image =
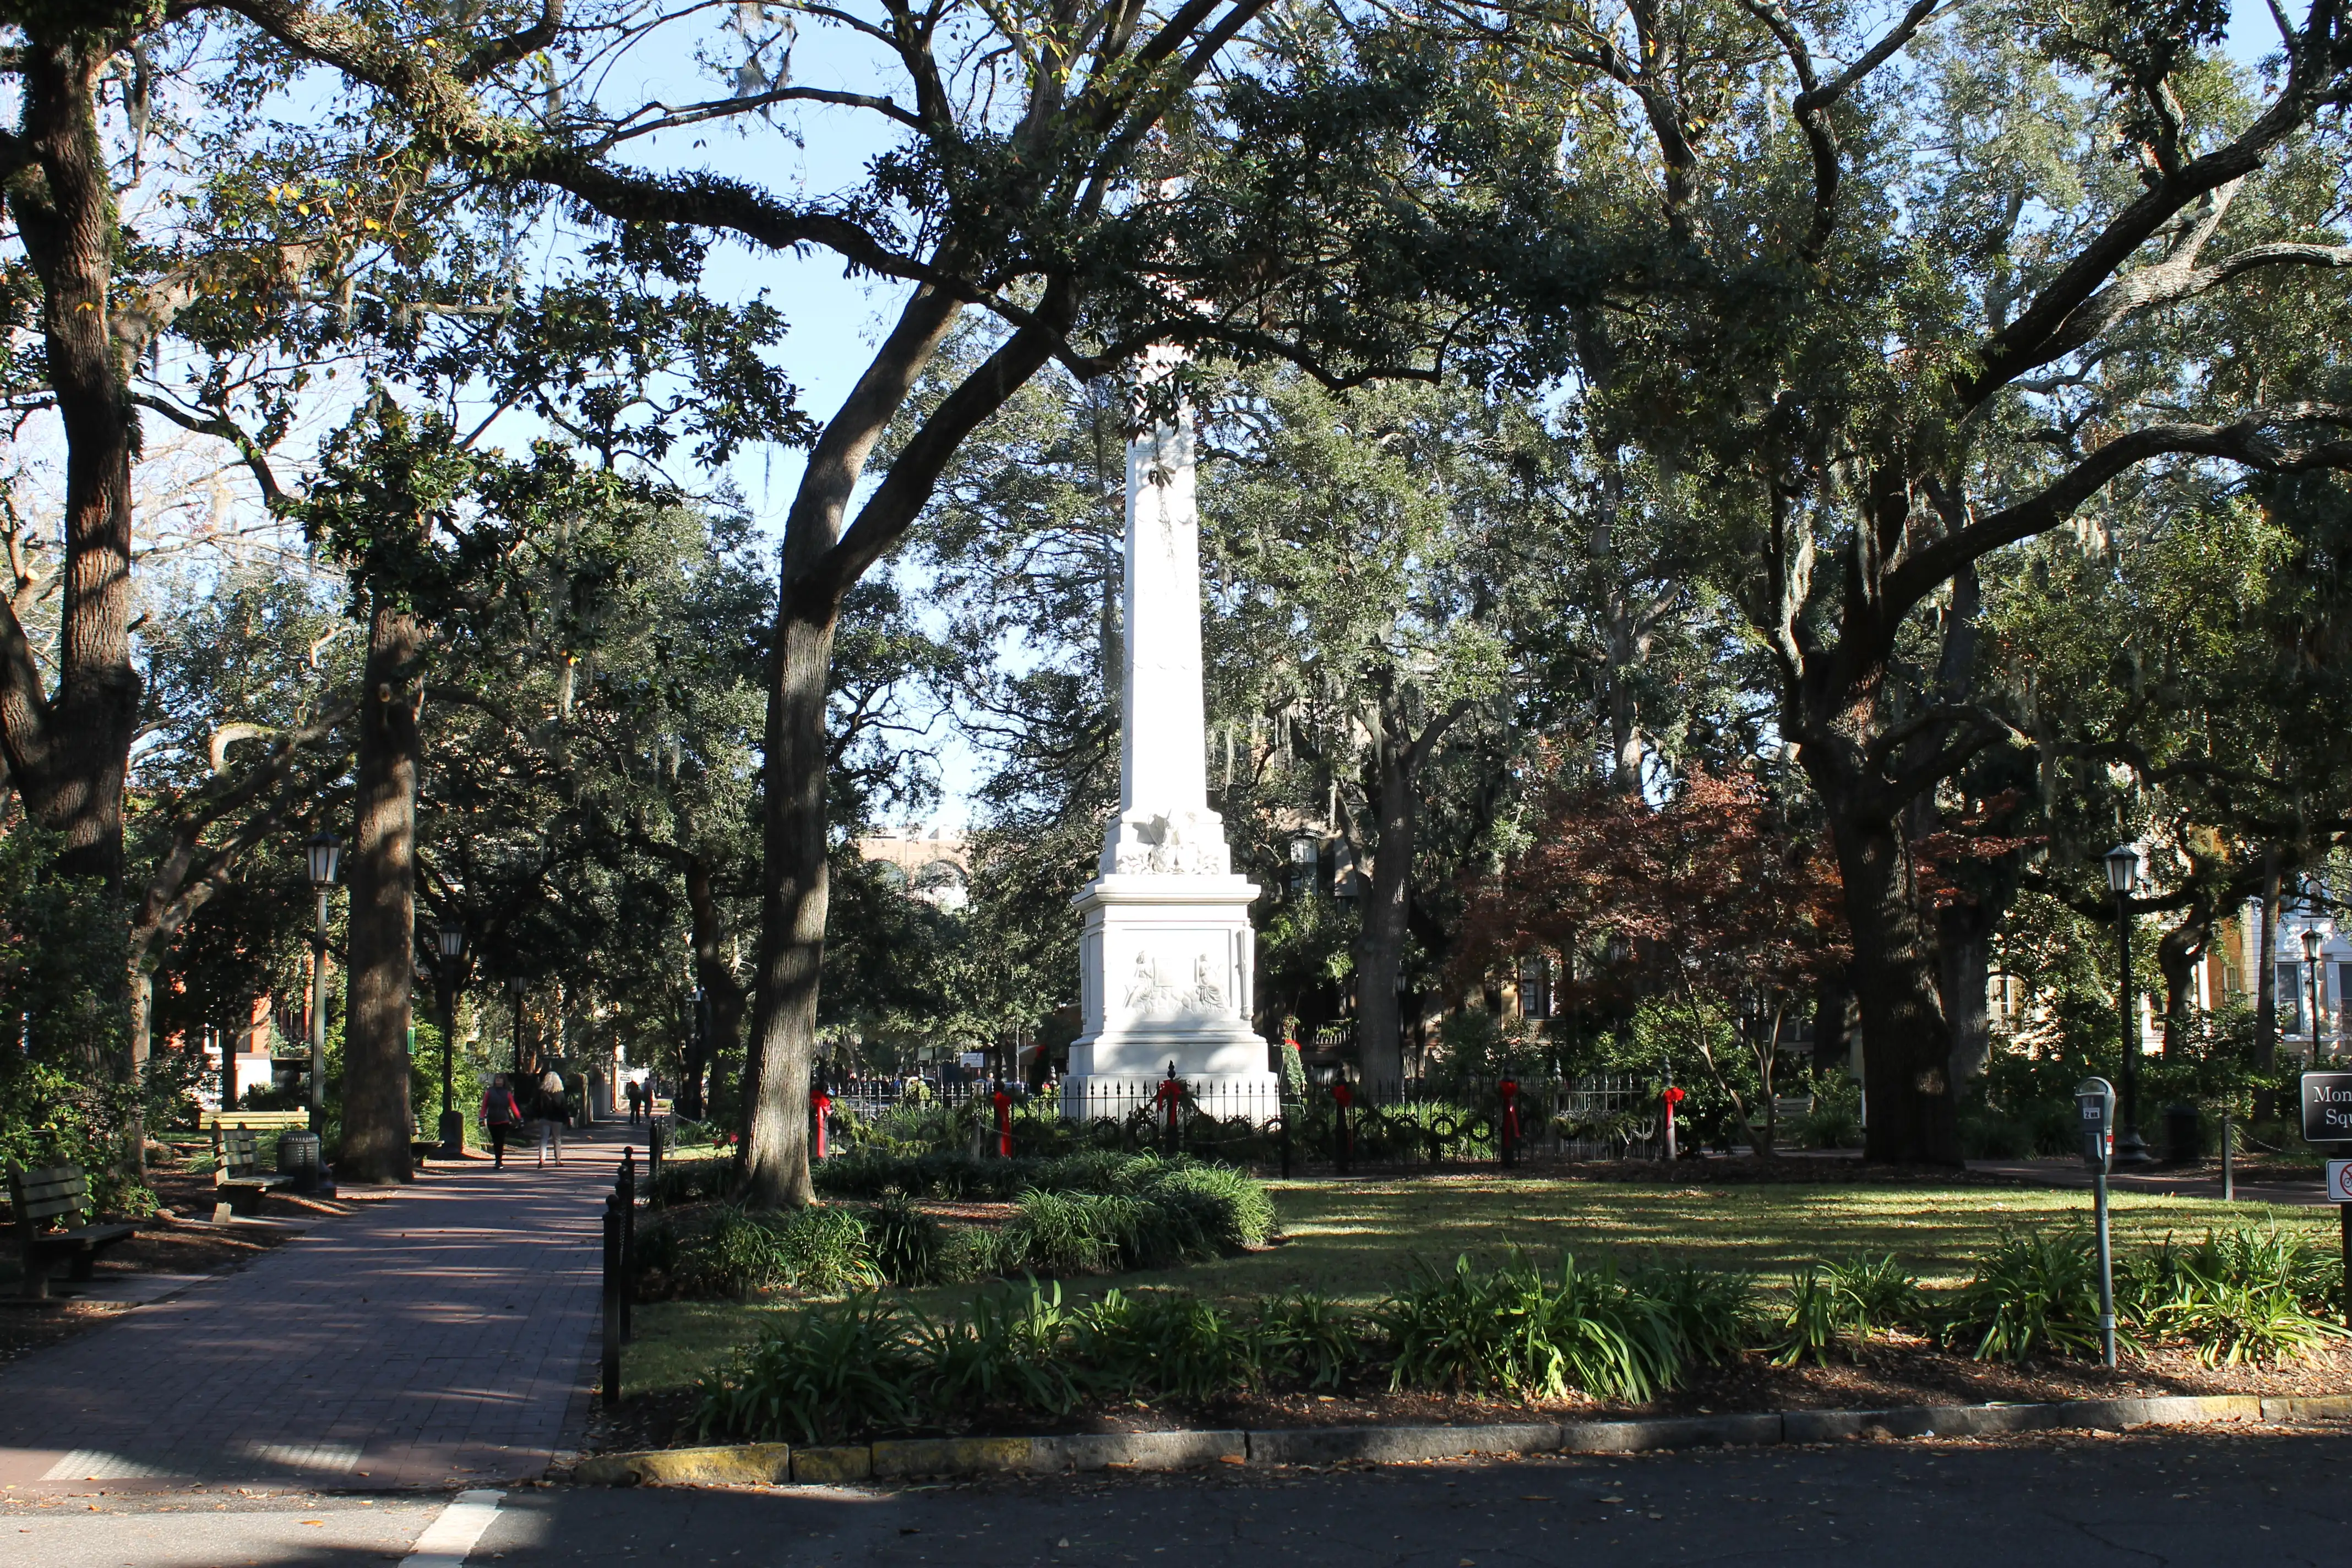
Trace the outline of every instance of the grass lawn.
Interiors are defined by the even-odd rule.
[[[1802,1259],[1893,1251],[1933,1286],[1958,1285],[2004,1226],[2089,1223],[2088,1193],[1979,1184],[1892,1184],[1671,1185],[1570,1182],[1480,1174],[1386,1180],[1316,1179],[1270,1182],[1286,1241],[1260,1253],[1175,1270],[1069,1280],[1065,1299],[1088,1300],[1113,1288],[1179,1287],[1215,1298],[1249,1298],[1303,1288],[1368,1302],[1405,1279],[1417,1259],[1445,1267],[1461,1252],[1493,1260],[1517,1245],[1549,1263],[1563,1247],[1585,1256],[1613,1251],[1631,1262],[1654,1257],[1778,1277]],[[631,1389],[656,1392],[682,1386],[792,1303],[671,1302],[638,1306],[626,1376]],[[2160,1242],[2168,1233],[2193,1239],[2210,1227],[2273,1222],[2305,1233],[2318,1247],[2336,1247],[2338,1219],[2332,1208],[2281,1209],[2200,1199],[2120,1194],[2111,1208],[2118,1254]],[[912,1308],[936,1312],[974,1292],[970,1285],[900,1292]]]

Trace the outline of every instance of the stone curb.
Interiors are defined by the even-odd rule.
[[[1045,1474],[1124,1469],[1177,1470],[1215,1464],[1298,1465],[1403,1463],[1477,1455],[1552,1452],[1625,1454],[1696,1447],[1818,1443],[1856,1439],[1879,1432],[1896,1437],[1989,1436],[2054,1429],[2120,1430],[2223,1422],[2283,1423],[2352,1416],[2352,1395],[2273,1397],[2211,1395],[2089,1400],[2041,1404],[1894,1407],[1875,1410],[1791,1410],[1775,1413],[1559,1423],[1342,1427],[1255,1431],[1192,1430],[1044,1436],[879,1440],[866,1446],[792,1448],[779,1443],[592,1456],[574,1466],[568,1479],[583,1485],[836,1485],[866,1480],[992,1474]]]

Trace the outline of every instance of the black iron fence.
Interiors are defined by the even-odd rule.
[[[1572,1079],[1433,1079],[1310,1084],[1292,1091],[1244,1080],[1097,1079],[1087,1083],[1081,1114],[1070,1115],[1060,1095],[978,1083],[926,1087],[912,1094],[889,1084],[840,1084],[826,1095],[827,1144],[834,1150],[966,1148],[974,1154],[1052,1154],[1083,1147],[1152,1148],[1266,1167],[1401,1168],[1511,1161],[1529,1156],[1586,1160],[1659,1157],[1664,1128],[1655,1085],[1634,1076],[1597,1076]]]

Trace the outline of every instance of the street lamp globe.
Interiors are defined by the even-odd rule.
[[[335,881],[341,846],[340,840],[330,831],[322,830],[306,842],[310,880],[315,886],[322,888]]]
[[[437,944],[440,954],[445,960],[454,961],[463,953],[465,942],[464,933],[461,927],[449,923],[439,928],[437,934]]]
[[[2301,940],[2306,961],[2315,963],[2320,957],[2326,939],[2325,934],[2315,927],[2306,927],[2301,933]]]
[[[2137,846],[2130,844],[2119,844],[2108,851],[2104,858],[2110,889],[2119,896],[2129,894],[2138,883],[2141,859]]]

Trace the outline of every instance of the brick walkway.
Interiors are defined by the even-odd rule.
[[[0,1484],[18,1490],[165,1486],[190,1482],[378,1488],[477,1485],[535,1476],[583,1433],[593,1380],[604,1205],[628,1128],[606,1124],[570,1143],[562,1167],[474,1165],[425,1177],[410,1191],[318,1226],[254,1262],[0,1372]]]

